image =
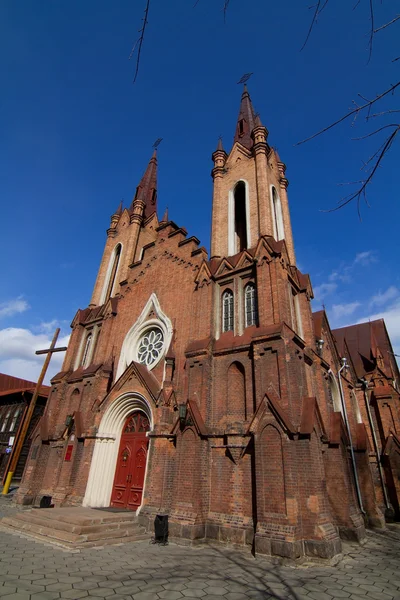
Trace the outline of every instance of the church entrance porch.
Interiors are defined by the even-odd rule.
[[[148,441],[146,434],[150,429],[149,421],[143,413],[137,411],[126,418],[123,430],[119,450],[111,498],[111,507],[125,508],[136,511],[141,504],[142,500],[148,445]]]
[[[153,422],[151,409],[148,401],[141,395],[135,392],[128,392],[111,401],[103,416],[95,440],[90,470],[83,506],[90,507],[105,507],[126,508],[133,511],[139,509],[143,501],[149,441],[147,434],[152,430]]]

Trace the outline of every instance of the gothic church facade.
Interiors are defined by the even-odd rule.
[[[313,316],[310,303],[313,295],[310,279],[296,267],[284,163],[268,142],[268,131],[255,113],[246,87],[242,95],[233,145],[228,155],[220,141],[214,154],[211,257],[195,238],[165,216],[160,221],[157,212],[157,157],[154,153],[129,208],[120,208],[113,214],[90,305],[76,314],[62,372],[54,376],[46,412],[33,435],[32,450],[17,499],[21,504],[35,503],[42,495],[50,495],[57,506],[119,507],[137,511],[142,522],[151,525],[157,513],[169,514],[170,536],[196,542],[210,540],[252,547],[256,552],[292,557],[308,554],[329,557],[340,551],[342,536],[360,540],[365,535],[365,524],[384,526],[384,504],[377,464],[371,464],[372,437],[366,417],[360,423],[355,406],[363,394],[344,335],[341,352],[324,313]],[[399,424],[396,364],[391,362],[381,379],[393,406],[393,425],[387,426],[387,436],[392,436],[392,472],[396,472]],[[400,492],[393,483],[393,499]]]

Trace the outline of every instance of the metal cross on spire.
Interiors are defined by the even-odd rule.
[[[252,72],[244,74],[241,78],[237,83],[238,84],[243,84],[247,83],[247,82],[252,75],[253,73]]]

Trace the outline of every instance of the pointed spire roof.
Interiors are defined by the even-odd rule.
[[[119,216],[122,214],[123,210],[123,201],[121,200],[117,209],[115,213],[113,213]]]
[[[136,193],[132,205],[135,199],[140,199],[145,203],[144,214],[144,218],[147,218],[157,211],[157,153],[155,149],[144,174],[136,190]]]
[[[166,207],[163,217],[161,222],[167,223],[169,218],[168,213],[168,207]]]
[[[255,126],[255,112],[246,85],[244,85],[236,128],[234,139],[234,143],[238,142],[248,149],[251,149],[253,142],[250,134]]]
[[[217,151],[224,151],[222,139],[222,137],[219,137],[217,147]]]

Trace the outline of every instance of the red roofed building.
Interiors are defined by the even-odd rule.
[[[57,506],[113,507],[136,511],[142,523],[151,529],[156,513],[169,514],[169,536],[195,543],[207,540],[232,543],[263,553],[295,558],[305,554],[329,557],[341,551],[341,538],[360,540],[365,536],[365,525],[383,527],[385,504],[379,496],[367,421],[359,409],[361,391],[357,359],[352,360],[349,340],[331,332],[325,313],[311,314],[313,293],[309,276],[301,273],[296,264],[287,193],[286,167],[268,141],[268,131],[254,111],[249,94],[244,88],[232,148],[226,153],[220,140],[212,156],[213,198],[210,258],[197,239],[167,217],[159,220],[157,209],[157,156],[153,155],[129,208],[118,207],[112,218],[89,307],[76,313],[62,371],[53,378],[50,398],[41,423],[34,433],[32,451],[18,497],[20,503],[36,502],[47,494]],[[373,357],[390,376],[383,354],[388,344],[374,332]],[[398,399],[391,380],[381,376],[393,399],[394,423],[398,423]],[[385,444],[397,445],[396,431],[389,427]],[[348,356],[350,370],[342,370],[342,356]]]
[[[12,450],[17,444],[20,430],[26,414],[27,409],[32,398],[36,383],[4,374],[0,374],[0,477],[4,483],[8,470],[8,466],[10,462]],[[21,480],[31,443],[30,435],[35,428],[39,420],[43,413],[50,390],[50,386],[42,386],[28,432],[13,479],[13,483],[17,483]]]

